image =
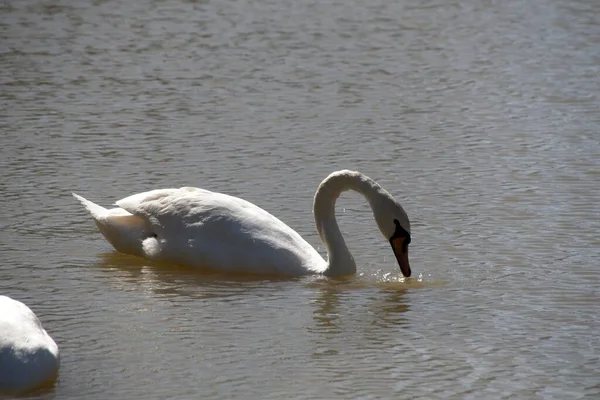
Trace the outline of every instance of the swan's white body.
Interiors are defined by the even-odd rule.
[[[318,232],[327,247],[329,258],[328,262],[294,230],[272,215],[258,206],[239,198],[198,188],[162,189],[136,194],[116,202],[117,208],[108,210],[89,201],[80,196],[73,194],[90,212],[101,232],[116,250],[150,259],[188,266],[220,271],[294,275],[314,274],[343,275],[355,273],[356,265],[345,244],[335,220],[334,204],[341,191],[352,189],[359,191],[368,199],[382,233],[389,238],[394,232],[393,219],[398,218],[404,229],[410,233],[410,224],[404,211],[391,195],[369,178],[357,172],[343,170],[333,173],[322,182],[315,195],[314,214]]]
[[[24,392],[55,380],[58,374],[60,362],[58,346],[43,328],[37,316],[24,304],[8,297],[0,295],[0,392]]]

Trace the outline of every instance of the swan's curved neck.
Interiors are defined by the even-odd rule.
[[[317,230],[322,241],[326,245],[328,256],[328,266],[324,274],[331,276],[347,275],[356,273],[356,264],[343,238],[335,217],[335,202],[341,193],[348,190],[353,190],[362,194],[371,203],[371,199],[382,189],[377,183],[359,172],[349,171],[339,171],[331,174],[319,185],[314,198],[313,211]]]

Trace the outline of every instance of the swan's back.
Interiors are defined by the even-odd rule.
[[[259,207],[240,198],[196,188],[186,187],[178,189],[162,189],[133,195],[118,201],[116,205],[144,221],[149,230],[143,232],[140,242],[142,255],[148,258],[182,265],[216,270],[268,274],[286,274],[295,275],[322,272],[326,269],[326,262],[299,234],[271,214]]]

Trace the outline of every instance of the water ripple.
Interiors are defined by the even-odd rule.
[[[26,0],[1,3],[0,87],[2,144],[0,150],[2,209],[0,213],[0,291],[29,304],[61,347],[62,363],[58,386],[37,398],[389,398],[597,398],[600,394],[597,378],[600,280],[596,260],[600,259],[598,109],[600,105],[598,4],[590,1],[500,2],[322,2],[262,1],[214,2],[178,0],[140,3],[115,0],[57,4]],[[153,265],[138,259],[113,253],[69,194],[73,190],[106,206],[131,193],[159,187],[194,185],[241,196],[275,213],[316,246],[320,246],[311,212],[313,192],[323,176],[340,167],[359,169],[376,179],[401,200],[411,218],[414,236],[410,251],[414,278],[402,279],[387,241],[378,233],[368,206],[360,196],[348,192],[338,200],[337,218],[360,269],[355,278],[336,280],[322,278],[270,279],[224,276]]]

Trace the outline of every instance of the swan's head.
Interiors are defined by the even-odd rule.
[[[374,217],[379,228],[383,235],[390,243],[399,266],[403,275],[408,278],[411,274],[411,271],[408,256],[408,246],[411,241],[410,230],[410,222],[406,213],[400,204],[388,193],[384,191],[383,196],[378,196],[378,199],[373,202],[372,207],[374,211]]]

